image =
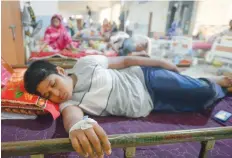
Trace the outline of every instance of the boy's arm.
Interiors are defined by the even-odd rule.
[[[145,57],[149,57],[149,55],[144,51],[140,51],[142,52],[133,52],[128,54],[128,56],[136,56]]]
[[[126,68],[132,66],[143,66],[160,67],[169,70],[173,71],[178,72],[177,66],[165,60],[161,59],[149,58],[145,57],[127,56],[123,57],[109,57],[108,60],[108,68],[113,69],[121,69]]]
[[[104,130],[97,123],[93,123],[93,128],[91,128],[84,130],[80,129],[71,131],[70,134],[70,138],[73,148],[82,156],[87,156],[94,157],[95,155],[94,153],[95,151],[98,157],[103,157],[104,153],[103,153],[104,151],[107,155],[111,154],[111,148],[110,143],[106,134]],[[83,112],[79,107],[75,106],[68,106],[62,111],[64,126],[65,129],[68,133],[72,126],[81,120],[82,120],[83,116]],[[92,150],[92,146],[94,147]]]
[[[67,133],[68,133],[71,127],[76,123],[81,120],[82,120],[83,116],[84,116],[83,112],[79,107],[75,106],[70,106],[66,107],[62,112],[62,115],[64,123],[64,127]]]

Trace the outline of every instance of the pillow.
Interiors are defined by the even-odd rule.
[[[27,69],[14,69],[14,73],[12,75],[10,79],[2,90],[1,103],[1,107],[2,111],[17,113],[32,115],[42,115],[50,113],[53,117],[55,120],[60,114],[58,105],[51,102],[50,101],[45,99],[38,96],[27,93],[25,89],[24,88],[23,76],[26,70]]]

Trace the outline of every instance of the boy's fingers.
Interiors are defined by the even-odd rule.
[[[91,143],[98,157],[100,157],[104,155],[103,151],[102,150],[101,143],[98,137],[93,129],[92,128],[90,129],[85,130],[85,133],[87,137]]]
[[[72,146],[77,153],[82,156],[85,157],[86,155],[83,150],[79,143],[77,138],[75,137],[71,137],[71,140]]]
[[[88,139],[87,138],[84,132],[82,130],[78,135],[78,139],[84,151],[87,155],[86,154],[87,158],[89,155],[93,155],[93,151]]]
[[[110,155],[112,151],[111,150],[111,145],[108,139],[108,137],[106,133],[105,132],[102,127],[97,124],[96,123],[93,127],[95,131],[95,132],[100,140],[102,144],[103,150],[107,155]]]

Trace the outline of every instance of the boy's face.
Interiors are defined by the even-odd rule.
[[[64,69],[57,67],[58,73],[59,74],[52,74],[50,75],[38,85],[37,90],[42,96],[43,97],[48,99],[52,102],[55,103],[59,103],[57,104],[64,102],[68,100],[72,97],[73,87],[73,81],[70,77],[65,74]]]

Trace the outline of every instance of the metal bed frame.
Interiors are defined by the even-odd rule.
[[[201,148],[199,154],[199,158],[207,158],[207,151],[213,149],[216,140],[224,139],[228,139],[232,138],[232,127],[218,127],[216,128],[207,128],[187,130],[165,131],[161,132],[141,133],[135,133],[114,135],[110,135],[109,138],[112,148],[124,148],[125,152],[125,158],[131,158],[135,156],[136,148],[138,146],[147,146],[163,144],[168,144],[188,142],[201,142]],[[74,151],[71,144],[70,140],[67,138],[60,138],[58,139],[51,139],[32,141],[5,142],[1,143],[1,150],[2,156],[14,156],[31,155],[31,158],[42,158],[45,156],[42,154],[52,153],[67,152]]]

